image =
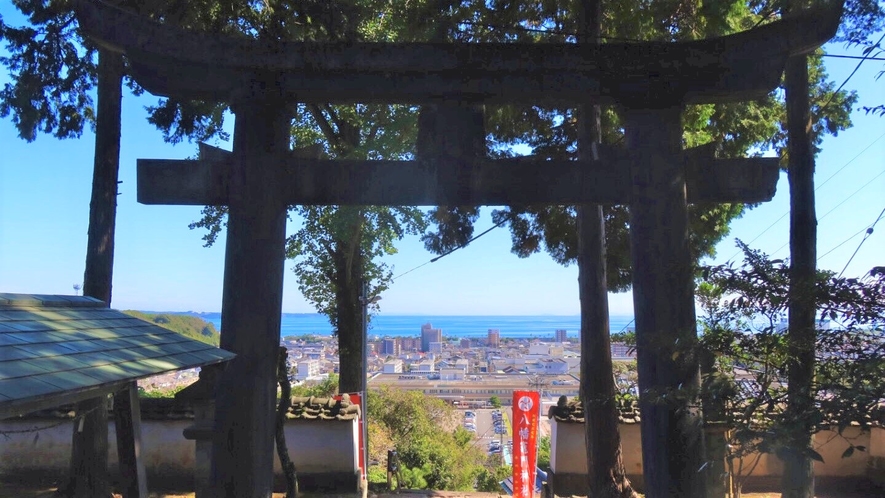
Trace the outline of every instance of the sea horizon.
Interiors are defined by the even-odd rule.
[[[553,337],[556,330],[565,329],[571,338],[577,338],[580,330],[580,315],[483,315],[401,314],[385,313],[371,317],[369,327],[369,337],[415,337],[420,336],[421,326],[429,322],[434,328],[442,329],[442,335],[449,337],[487,337],[488,329],[498,329],[501,337],[520,338]],[[325,316],[317,313],[281,313],[281,336],[296,336],[309,334],[328,336],[332,334],[332,328]],[[633,315],[611,315],[610,320],[610,331],[615,333],[632,328]],[[220,312],[158,312],[163,313],[192,315],[199,317],[214,325],[217,330],[222,330]],[[153,311],[147,313],[159,313]]]

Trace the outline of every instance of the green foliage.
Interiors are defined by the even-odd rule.
[[[377,434],[387,438],[398,452],[403,471],[404,486],[408,488],[447,490],[472,490],[483,469],[485,457],[481,449],[476,447],[472,434],[459,427],[452,407],[441,400],[427,396],[419,392],[385,388],[370,392],[368,399],[368,415],[370,434]],[[384,460],[387,448],[373,447],[370,438],[370,452],[375,452],[370,458]]]
[[[174,398],[177,393],[188,386],[180,385],[176,387],[146,390],[140,388],[138,391],[140,398],[155,398],[170,399]]]
[[[503,466],[498,462],[494,462],[490,465],[487,465],[480,473],[477,479],[476,490],[482,492],[493,492],[500,493],[502,490],[500,483],[512,475],[513,471],[511,466]],[[493,456],[498,456],[498,460],[501,460],[497,454]]]
[[[387,476],[386,469],[382,468],[379,466],[369,466],[367,478],[370,484],[386,484],[387,480]]]
[[[69,1],[17,0],[16,7],[28,18],[29,26],[16,27],[5,25],[0,17],[0,40],[4,41],[8,56],[0,57],[0,62],[10,73],[11,79],[0,91],[0,118],[10,116],[21,138],[30,142],[35,140],[38,132],[50,134],[58,138],[76,138],[81,135],[85,125],[93,121],[95,112],[91,92],[97,83],[97,54],[94,47],[84,43],[77,32],[77,23]]]
[[[623,332],[612,333],[610,336],[611,342],[615,342],[620,343],[631,346],[635,346],[636,342],[635,331],[631,330],[628,330]]]
[[[329,397],[338,394],[339,388],[339,376],[333,373],[328,375],[328,377],[318,382],[306,381],[302,384],[298,385],[292,387],[292,395],[295,396],[307,397],[311,396],[320,397]]]
[[[218,346],[220,342],[220,334],[216,330],[213,324],[195,316],[180,314],[161,314],[147,313],[131,310],[127,310],[123,312],[138,319],[150,322],[173,331],[182,335],[211,345]]]
[[[538,445],[536,462],[538,467],[545,471],[550,471],[550,464],[551,442],[550,436],[544,436],[539,439]]]
[[[492,407],[497,409],[501,408],[502,404],[500,399],[497,395],[493,395],[492,397],[491,395],[489,402]]]
[[[876,267],[861,278],[842,278],[828,272],[818,272],[814,298],[822,320],[829,319],[835,327],[821,327],[815,332],[814,379],[808,395],[812,398],[811,408],[804,412],[788,411],[787,370],[794,358],[790,353],[785,330],[779,328],[782,319],[786,318],[789,302],[789,264],[781,260],[769,260],[767,256],[739,243],[746,259],[738,269],[731,264],[704,269],[705,281],[698,286],[699,302],[704,313],[700,322],[704,332],[700,342],[701,356],[706,364],[702,390],[707,421],[719,421],[730,427],[728,446],[729,462],[738,461],[739,467],[731,470],[739,487],[741,477],[751,472],[755,463],[749,462],[744,473],[744,458],[752,454],[776,453],[789,449],[820,461],[820,455],[810,446],[797,448],[791,435],[798,429],[808,435],[834,426],[840,435],[851,423],[866,428],[885,419],[879,405],[885,397],[885,385],[881,381],[885,373],[885,333],[885,271]]]

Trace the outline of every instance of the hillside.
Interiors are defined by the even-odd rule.
[[[129,315],[158,325],[190,338],[216,346],[220,344],[220,336],[213,324],[195,316],[180,314],[164,314],[147,313],[131,310],[122,311]]]

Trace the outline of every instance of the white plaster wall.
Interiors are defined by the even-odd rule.
[[[69,468],[73,423],[66,420],[58,426],[59,420],[0,420],[0,436],[0,473],[6,474],[21,471],[41,471],[66,473]],[[358,421],[334,421],[320,420],[306,421],[294,420],[287,423],[285,433],[290,455],[298,471],[311,472],[349,472],[358,468]],[[192,424],[192,420],[143,420],[142,425],[142,452],[147,472],[154,475],[192,476],[194,471],[195,442],[184,438],[181,431]],[[117,462],[115,429],[112,421],[109,425],[109,462],[113,465]],[[19,433],[11,431],[27,430],[51,426],[55,426],[38,432]],[[276,457],[274,462],[276,474],[282,473]]]
[[[868,449],[872,457],[885,457],[885,427],[877,427],[872,429],[870,439],[870,446]]]
[[[848,427],[841,436],[834,431],[824,431],[814,435],[815,450],[823,456],[824,462],[814,462],[814,473],[819,476],[841,477],[862,476],[866,474],[868,463],[871,458],[885,452],[885,429],[876,428],[871,432],[863,432],[857,427]],[[556,474],[571,473],[587,473],[585,450],[583,424],[569,423],[561,423],[551,420],[551,468]],[[620,424],[619,429],[621,437],[623,462],[628,475],[642,475],[640,424]],[[774,455],[764,454],[751,475],[756,476],[779,476],[783,468],[781,461]],[[867,451],[856,451],[848,458],[841,457],[850,444],[867,447]],[[752,459],[745,459],[745,466],[752,464]]]
[[[288,422],[285,431],[289,453],[298,472],[354,472],[358,467],[358,421],[294,420]],[[279,461],[275,458],[275,472],[280,473]]]
[[[57,472],[65,472],[69,469],[71,442],[73,423],[68,421],[58,425],[59,419],[46,420],[7,420],[0,422],[0,433],[6,433],[7,437],[0,438],[0,472],[6,473],[22,470],[43,470]],[[142,421],[142,455],[149,473],[191,473],[194,465],[195,452],[194,443],[185,439],[182,435],[182,431],[193,423],[189,420]],[[114,465],[117,461],[115,427],[112,421],[109,425],[109,461]],[[38,432],[16,433],[9,432],[42,428],[49,426],[55,426]]]
[[[559,423],[554,418],[551,422],[551,469],[556,474],[571,473],[587,473],[587,468],[583,424],[573,423]],[[641,449],[639,424],[621,424],[619,428],[621,439],[623,463],[628,474],[635,475],[642,475]]]

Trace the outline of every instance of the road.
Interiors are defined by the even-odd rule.
[[[510,435],[503,435],[495,434],[492,413],[493,409],[473,409],[472,411],[476,414],[475,423],[477,431],[475,436],[477,440],[476,446],[487,452],[489,443],[493,440],[501,441],[505,445],[510,441]],[[507,416],[507,410],[503,409],[504,415]],[[462,424],[463,422],[463,410],[462,412]]]

